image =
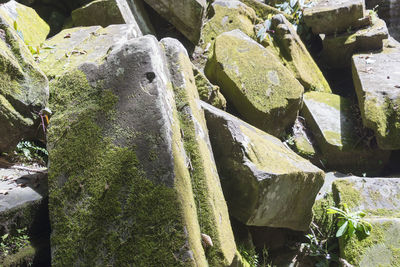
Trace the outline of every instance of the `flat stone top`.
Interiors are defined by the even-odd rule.
[[[339,197],[341,202],[349,204],[347,201],[352,201],[357,204],[351,209],[356,210],[362,210],[368,213],[368,217],[398,217],[400,214],[400,178],[373,178],[350,176],[336,179],[332,182],[338,189]]]
[[[0,212],[3,212],[21,206],[21,205],[40,200],[48,194],[47,183],[47,174],[31,172],[23,170],[10,169],[6,169],[0,168]]]
[[[400,51],[392,53],[364,54],[353,55],[353,67],[357,74],[361,82],[363,92],[376,93],[389,96],[392,100],[400,96]]]
[[[306,9],[307,12],[314,13],[326,11],[330,11],[345,7],[349,7],[353,5],[364,5],[364,0],[319,0],[315,5],[311,7]]]

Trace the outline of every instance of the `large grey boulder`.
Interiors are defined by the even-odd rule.
[[[302,111],[302,115],[305,119],[308,126],[311,130],[321,152],[321,160],[326,168],[346,173],[352,173],[361,175],[363,173],[376,174],[384,168],[389,161],[390,151],[384,151],[378,148],[373,141],[373,136],[366,131],[359,120],[359,113],[357,105],[354,105],[350,100],[338,95],[318,92],[309,92],[304,94],[303,100],[304,104]]]
[[[305,9],[303,14],[305,23],[312,28],[313,33],[317,34],[321,33],[331,35],[329,34],[341,33],[346,31],[350,27],[357,28],[360,23],[360,19],[363,19],[365,14],[365,4],[364,0],[320,0],[314,5]]]
[[[201,28],[204,14],[206,7],[206,0],[188,0],[184,1],[164,0],[143,0],[148,4],[157,12],[172,24],[188,39],[195,44],[199,41]]]
[[[289,149],[278,139],[228,114],[201,101],[201,105],[205,111],[210,138],[221,179],[225,197],[228,203],[230,214],[243,223],[252,226],[264,226],[288,228],[303,231],[308,229],[312,217],[311,208],[324,179],[324,172],[314,166],[308,161],[302,158]]]
[[[184,48],[176,40],[166,39],[159,43],[153,35],[128,40],[120,38],[121,43],[101,58],[78,65],[71,65],[51,82],[53,95],[50,102],[54,111],[48,136],[49,160],[50,216],[52,224],[52,266],[88,265],[143,266],[228,266],[241,263],[230,226],[229,219],[218,176],[212,157],[203,115],[195,101],[198,97],[190,61]],[[214,246],[206,248],[202,247],[202,237],[210,237]]]
[[[243,117],[249,123],[271,134],[278,136],[282,134],[287,127],[293,123],[301,104],[301,99],[304,89],[289,70],[282,64],[278,57],[245,34],[239,30],[234,30],[220,35],[216,38],[213,54],[206,64],[205,71],[206,76],[214,83],[220,86],[222,93],[227,99]]]
[[[363,124],[374,131],[377,138],[378,145],[381,149],[392,150],[400,149],[400,126],[399,121],[400,115],[400,111],[399,107],[400,103],[400,53],[398,49],[390,53],[364,54],[358,54],[353,56],[352,67],[353,79],[357,94],[362,116]]]
[[[15,145],[23,138],[34,138],[41,133],[37,130],[39,123],[39,117],[37,113],[46,106],[48,98],[48,80],[38,67],[28,47],[43,42],[49,30],[47,24],[35,13],[33,9],[20,5],[14,1],[11,1],[6,4],[0,6],[0,114],[0,152],[6,152],[15,148]]]

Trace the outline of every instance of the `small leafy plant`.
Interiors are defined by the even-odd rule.
[[[346,239],[350,238],[355,235],[356,235],[358,239],[362,239],[370,235],[372,229],[372,225],[366,221],[362,219],[367,214],[362,211],[350,212],[348,208],[347,204],[343,203],[343,210],[335,207],[330,207],[327,211],[328,214],[338,214],[338,222],[337,224],[339,228],[336,233],[336,237],[342,237]]]
[[[7,233],[2,236],[1,235],[0,246],[0,257],[4,257],[8,255],[17,253],[19,250],[29,245],[30,244],[29,240],[29,236],[27,235],[27,231],[26,227],[21,229],[16,229],[16,233],[12,235]]]
[[[22,141],[17,145],[15,153],[18,158],[17,160],[25,162],[36,162],[45,165],[47,161],[48,156],[48,152],[45,148],[41,147],[30,141]]]

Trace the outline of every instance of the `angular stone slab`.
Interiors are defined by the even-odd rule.
[[[233,0],[216,0],[211,6],[214,14],[212,18],[205,23],[202,29],[202,34],[203,48],[207,49],[212,54],[213,45],[215,40],[220,34],[237,29],[239,29],[246,34],[250,36],[255,37],[253,24],[257,19],[256,15],[254,10],[246,5],[239,1]]]
[[[352,61],[353,80],[358,98],[362,116],[363,124],[374,131],[377,139],[378,145],[381,149],[392,150],[400,149],[400,107],[400,53],[398,50],[392,53],[362,54],[354,55]]]
[[[313,6],[305,9],[303,14],[305,23],[312,28],[313,33],[318,34],[322,33],[327,34],[341,33],[346,31],[349,27],[358,26],[360,19],[364,18],[365,8],[364,0],[320,0]]]
[[[13,1],[11,1],[6,4],[0,6],[0,119],[0,152],[7,152],[14,149],[18,142],[24,138],[29,139],[41,134],[38,131],[39,119],[37,113],[46,106],[49,92],[47,79],[38,67],[26,43],[32,44],[43,41],[48,32],[48,27],[32,9],[23,6]],[[13,18],[17,20],[21,25],[17,23],[17,31],[15,27]],[[25,35],[25,41],[22,39]]]
[[[384,21],[375,17],[370,27],[365,28],[355,31],[347,32],[339,35],[325,36],[322,41],[323,47],[321,58],[325,64],[332,68],[347,68],[351,66],[351,57],[356,53],[378,50],[383,49],[383,41],[388,38],[388,30]]]
[[[400,178],[368,178],[352,176],[348,176],[348,177],[337,179],[333,182],[333,194],[338,207],[339,206],[346,203],[352,211],[362,210],[367,213],[366,217],[371,218],[381,217],[382,218],[399,218],[400,214]]]
[[[358,121],[357,114],[357,106],[355,106],[347,99],[338,95],[316,92],[309,92],[304,94],[303,98],[304,104],[302,111],[302,115],[305,119],[307,124],[310,128],[321,151],[324,167],[346,173],[354,173],[359,174],[372,172],[377,173],[384,168],[390,157],[390,151],[385,151],[373,146],[375,145],[366,139],[367,135]]]
[[[42,51],[39,58],[39,65],[48,77],[53,77],[58,76],[67,70],[75,68],[85,62],[97,63],[102,61],[112,49],[121,45],[128,40],[139,36],[133,25],[112,25],[105,28],[99,26],[85,27],[81,27],[70,29],[66,29],[50,39],[46,43],[49,48]]]
[[[209,59],[205,68],[205,74],[212,82],[220,86],[222,92],[227,99],[243,117],[246,121],[259,128],[266,131],[271,134],[278,136],[290,125],[294,122],[298,109],[300,108],[301,98],[304,89],[289,70],[285,68],[279,59],[271,52],[256,42],[239,30],[235,30],[219,35],[216,40],[213,56]]]
[[[3,20],[15,30],[17,30],[19,35],[26,45],[35,48],[45,41],[50,29],[46,22],[41,19],[35,11],[35,10],[29,7],[23,5],[13,0],[11,0],[5,4],[0,6],[0,15]]]
[[[306,91],[316,91],[330,93],[331,90],[329,85],[318,66],[316,64],[291,23],[281,14],[273,16],[272,21],[272,28],[275,32],[273,36],[278,43],[282,57],[289,68],[293,72],[295,76],[304,87]]]
[[[218,86],[211,84],[207,77],[202,73],[203,72],[193,65],[192,66],[193,70],[193,74],[195,79],[196,86],[199,94],[200,99],[218,108],[225,110],[226,108],[226,100],[224,96],[220,93],[220,89]]]
[[[324,172],[296,154],[285,146],[280,140],[232,116],[201,101],[202,106],[205,111],[210,138],[221,179],[225,197],[228,203],[230,214],[247,225],[289,228],[302,231],[308,229],[312,217],[311,208],[324,179]]]
[[[204,14],[206,7],[206,0],[189,0],[185,1],[163,0],[143,0],[148,4],[158,13],[177,28],[181,33],[193,43],[195,44],[199,41],[201,28]]]
[[[149,34],[154,34],[154,30],[144,9],[142,0],[129,1],[125,0],[95,0],[84,6],[72,11],[71,15],[73,24],[75,27],[84,26],[99,26],[106,27],[113,24],[132,24],[138,35]]]
[[[378,4],[377,12],[378,10],[379,17],[383,19],[387,24],[390,34],[394,39],[400,40],[400,28],[397,26],[400,25],[400,2],[395,0],[387,1],[381,2],[383,1],[377,0],[366,0],[366,6],[368,9],[372,9],[376,7]]]

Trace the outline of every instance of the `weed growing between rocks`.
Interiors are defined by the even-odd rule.
[[[17,253],[20,249],[24,248],[30,245],[29,236],[27,235],[27,231],[26,227],[21,229],[16,229],[15,233],[8,234],[8,233],[1,236],[0,245],[0,259],[2,259],[9,255]]]

